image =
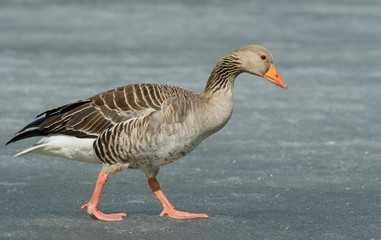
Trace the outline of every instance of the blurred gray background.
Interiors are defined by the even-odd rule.
[[[302,0],[236,1],[117,1],[1,0],[0,5],[0,170],[0,239],[300,239],[381,239],[381,196],[380,192],[381,152],[381,2],[377,0],[329,0],[307,1]],[[39,113],[51,108],[91,96],[99,92],[132,83],[166,83],[202,91],[210,72],[219,59],[235,49],[248,44],[260,44],[272,51],[277,69],[289,87],[284,90],[259,77],[243,74],[236,79],[234,113],[226,127],[205,141],[192,153],[176,162],[161,168],[158,178],[165,193],[177,209],[210,214],[210,220],[175,220],[159,216],[161,205],[147,185],[145,176],[141,171],[126,170],[110,178],[101,198],[100,209],[105,212],[125,212],[130,215],[122,222],[103,222],[90,219],[80,207],[90,199],[100,166],[38,155],[30,155],[17,159],[11,157],[37,140],[31,139],[4,146],[5,142]]]

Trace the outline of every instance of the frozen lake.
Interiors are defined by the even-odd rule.
[[[98,1],[37,1],[3,0],[0,5],[0,170],[0,239],[300,239],[381,239],[381,20],[381,0],[257,1],[159,1]],[[284,90],[259,77],[243,74],[236,79],[234,113],[226,127],[205,141],[192,153],[176,162],[161,168],[158,178],[166,194],[178,210],[208,213],[210,219],[185,221],[159,217],[161,205],[147,185],[145,176],[141,171],[127,170],[110,177],[101,198],[100,209],[106,212],[126,212],[129,216],[121,222],[103,222],[90,219],[81,206],[90,199],[100,166],[32,154],[15,160],[12,155],[37,141],[30,139],[5,146],[5,142],[39,113],[51,108],[91,96],[99,92],[127,84],[148,82],[174,84],[202,92],[210,72],[219,59],[235,49],[248,44],[261,44],[272,52],[278,71],[289,87]]]

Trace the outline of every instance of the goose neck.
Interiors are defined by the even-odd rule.
[[[213,94],[220,91],[224,92],[233,90],[235,78],[242,72],[241,64],[238,57],[232,54],[230,54],[219,61],[213,70],[210,75],[203,94],[209,95],[207,94]]]

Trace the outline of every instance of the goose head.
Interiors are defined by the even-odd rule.
[[[273,58],[271,54],[268,50],[261,46],[257,45],[247,45],[249,46],[242,47],[234,51],[233,54],[239,59],[242,71],[259,76],[263,77],[269,81],[281,87],[286,89],[287,87],[286,83],[282,79],[277,70],[273,64]]]

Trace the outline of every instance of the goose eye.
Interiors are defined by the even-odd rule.
[[[262,55],[261,58],[262,60],[266,60],[266,56],[264,55]]]

